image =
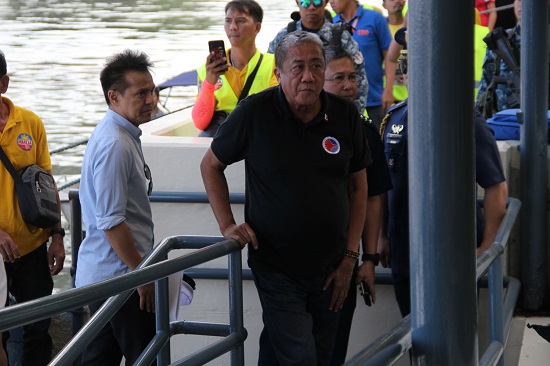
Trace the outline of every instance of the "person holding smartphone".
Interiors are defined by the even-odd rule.
[[[263,11],[260,5],[255,0],[232,0],[225,7],[225,18],[224,29],[232,47],[226,51],[222,41],[209,41],[209,53],[205,63],[198,70],[198,91],[197,100],[192,111],[192,116],[195,126],[203,132],[198,136],[213,137],[229,113],[233,111],[239,101],[248,95],[253,94],[272,86],[278,85],[274,72],[274,56],[270,54],[262,54],[257,48],[255,42],[256,37],[260,31],[263,18]]]

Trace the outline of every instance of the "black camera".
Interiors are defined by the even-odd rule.
[[[398,59],[398,63],[397,70],[400,74],[407,74],[408,70],[407,56],[407,50],[405,49],[403,50],[402,50]]]

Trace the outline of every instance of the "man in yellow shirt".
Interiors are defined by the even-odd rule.
[[[59,222],[49,229],[44,229],[28,225],[21,217],[13,178],[2,163],[0,169],[0,198],[2,205],[0,212],[0,253],[3,257],[7,278],[8,290],[19,303],[50,295],[53,289],[52,275],[58,274],[63,267],[65,256],[63,241],[64,232]],[[7,64],[4,54],[0,51],[0,145],[16,170],[35,164],[51,173],[51,164],[44,125],[39,117],[32,112],[14,105],[11,100],[1,95],[6,93],[10,80],[7,74]],[[21,365],[47,365],[51,359],[52,339],[48,332],[50,318],[23,327],[23,344]],[[51,235],[52,241],[48,249],[47,242]]]

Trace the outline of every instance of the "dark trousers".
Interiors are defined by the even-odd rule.
[[[102,329],[86,348],[82,354],[81,365],[100,366],[119,366],[124,355],[127,365],[132,365],[138,358],[154,336],[156,331],[155,320],[155,314],[142,311],[139,307],[139,294],[135,290],[132,295],[107,324]],[[89,304],[90,312],[91,316],[100,308],[104,301],[100,301]],[[157,365],[156,361],[152,364]]]
[[[53,281],[50,272],[47,257],[47,245],[45,243],[33,251],[19,258],[14,263],[4,262],[6,272],[8,288],[9,293],[15,298],[17,303],[21,303],[32,300],[52,294],[53,286]],[[22,358],[20,362],[20,366],[38,366],[47,365],[51,359],[52,350],[53,346],[51,337],[48,331],[51,320],[49,318],[22,327]],[[4,332],[4,337],[5,347],[9,337],[8,332]],[[11,360],[9,364],[19,364],[18,360]],[[6,304],[8,307],[9,299]]]
[[[357,285],[355,284],[358,266],[356,263],[353,273],[347,298],[345,300],[342,308],[340,311],[340,317],[338,322],[338,326],[335,344],[333,354],[330,363],[331,366],[343,365],[345,363],[352,324],[353,317],[357,302]]]
[[[329,305],[332,292],[332,286],[323,292],[322,288],[326,277],[322,276],[310,279],[291,279],[281,274],[252,270],[263,312],[264,329],[260,338],[260,350],[258,364],[262,366],[267,365],[302,365],[306,366],[317,365],[329,365],[334,343],[338,321],[339,312],[329,311]]]

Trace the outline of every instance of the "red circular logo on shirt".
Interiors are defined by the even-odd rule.
[[[33,146],[33,141],[31,135],[24,133],[20,134],[17,138],[17,144],[22,150],[27,151],[31,150]]]
[[[340,151],[340,145],[339,141],[335,138],[330,136],[328,136],[323,139],[322,145],[325,151],[330,154],[338,154]]]

